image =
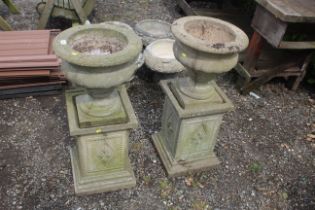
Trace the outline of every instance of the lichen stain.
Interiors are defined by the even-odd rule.
[[[217,44],[213,44],[212,47],[216,49],[224,48],[225,46],[225,44],[223,43],[215,43]]]

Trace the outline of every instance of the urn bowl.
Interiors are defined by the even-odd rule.
[[[63,59],[62,65],[62,69],[65,73],[66,78],[77,85],[90,89],[108,89],[119,85],[130,80],[137,69],[143,62],[140,58],[140,54],[142,49],[142,43],[140,38],[135,34],[133,30],[111,24],[102,23],[101,24],[78,26],[68,29],[58,35],[54,41],[53,47],[56,54]]]
[[[246,48],[248,44],[248,37],[242,30],[227,22],[215,18],[199,16],[188,16],[177,20],[173,23],[171,29],[176,39],[174,50],[175,57],[185,66],[193,70],[206,72],[207,73],[222,73],[231,70],[236,64],[238,60],[238,53]]]

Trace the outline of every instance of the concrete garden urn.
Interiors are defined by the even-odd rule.
[[[214,18],[198,16],[190,16],[176,20],[172,25],[171,29],[176,41],[173,48],[174,54],[178,61],[188,69],[186,77],[161,82],[162,88],[166,94],[166,98],[162,118],[162,128],[160,132],[153,135],[153,139],[167,172],[171,176],[202,169],[218,165],[219,161],[213,151],[222,119],[224,113],[233,109],[233,105],[227,97],[214,82],[216,75],[229,71],[237,64],[239,52],[245,49],[248,44],[248,39],[245,33],[235,26],[227,22]]]
[[[135,186],[135,179],[128,156],[128,142],[129,130],[137,126],[137,121],[125,88],[122,84],[130,81],[136,70],[144,63],[141,56],[142,44],[141,39],[130,29],[119,25],[103,23],[92,25],[77,26],[64,31],[55,38],[53,46],[56,54],[63,59],[61,68],[65,73],[66,78],[80,88],[66,91],[66,98],[70,135],[76,137],[76,144],[71,150],[71,155],[76,194],[86,194],[109,191]]]

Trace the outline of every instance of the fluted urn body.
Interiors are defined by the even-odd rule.
[[[244,32],[235,26],[227,22],[214,18],[199,16],[190,16],[188,17],[180,18],[173,23],[171,28],[176,40],[174,47],[174,53],[177,60],[185,66],[188,70],[189,77],[179,79],[176,85],[178,90],[182,93],[194,99],[203,100],[214,97],[213,100],[216,100],[214,93],[214,89],[210,82],[218,74],[230,71],[237,63],[240,51],[244,50],[248,44],[248,38]]]
[[[63,59],[62,65],[62,69],[65,73],[66,78],[77,86],[86,88],[88,94],[81,95],[76,97],[76,104],[79,112],[83,112],[78,116],[86,115],[85,118],[94,117],[104,118],[116,112],[119,113],[121,109],[120,101],[115,88],[120,85],[131,80],[135,72],[143,62],[140,55],[142,48],[142,43],[139,37],[135,34],[133,30],[117,25],[102,23],[103,24],[88,25],[73,27],[59,34],[54,41],[54,49],[56,54]],[[82,124],[83,127],[88,125]],[[99,122],[104,124],[104,121]]]

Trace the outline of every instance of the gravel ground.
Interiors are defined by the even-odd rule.
[[[217,210],[234,209],[257,209],[261,210],[278,209],[315,209],[315,141],[306,141],[306,135],[314,131],[315,105],[308,92],[302,88],[295,92],[287,90],[282,83],[272,83],[264,86],[261,90],[255,91],[262,98],[256,99],[250,96],[241,96],[235,89],[235,75],[230,73],[218,79],[218,83],[234,103],[236,110],[225,115],[215,150],[222,163],[218,168],[201,173],[168,179],[152,143],[151,134],[159,130],[164,96],[157,83],[143,79],[143,72],[149,70],[142,68],[128,90],[132,103],[140,122],[139,128],[132,131],[130,139],[130,158],[137,180],[137,186],[132,189],[81,197],[75,197],[71,169],[69,147],[74,143],[69,134],[65,107],[64,94],[46,97],[30,97],[0,101],[0,209],[50,209],[54,210],[65,209],[77,210],[96,209],[126,209],[157,210],[161,209],[176,210],[194,209],[198,210],[207,209]],[[132,25],[137,21],[147,18],[158,18],[170,21],[179,16],[175,9],[175,1],[163,0],[107,0],[105,4],[99,0],[94,13],[91,18],[92,22],[100,22],[108,20],[122,20]],[[15,29],[35,29],[38,16],[35,11],[36,1],[26,0],[14,0],[22,10],[22,15],[10,15],[1,3],[0,11]]]

